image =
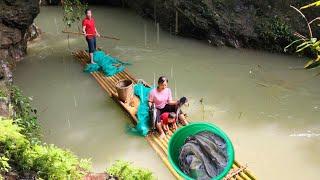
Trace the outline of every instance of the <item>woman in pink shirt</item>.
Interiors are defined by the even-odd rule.
[[[161,76],[158,80],[158,87],[150,91],[149,98],[149,106],[151,107],[154,102],[155,106],[156,110],[157,108],[156,122],[160,124],[160,115],[165,112],[174,112],[176,113],[178,108],[179,102],[177,101],[172,100],[172,94],[170,88],[166,87],[168,86],[168,80],[165,76]],[[182,125],[186,125],[187,123],[184,115],[180,110],[178,117],[179,121]]]

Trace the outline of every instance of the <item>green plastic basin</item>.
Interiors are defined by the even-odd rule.
[[[181,147],[183,146],[185,141],[189,136],[194,135],[200,132],[204,131],[208,131],[220,136],[222,138],[226,141],[228,158],[228,162],[227,165],[221,174],[220,174],[211,180],[219,180],[226,176],[232,167],[232,165],[234,161],[234,149],[232,143],[228,137],[221,129],[214,125],[209,123],[190,123],[190,124],[184,127],[180,128],[174,133],[170,139],[168,148],[168,152],[169,160],[175,171],[185,179],[189,180],[193,180],[193,179],[182,171],[179,166],[179,160],[178,160]]]

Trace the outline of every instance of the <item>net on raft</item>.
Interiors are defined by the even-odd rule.
[[[105,54],[105,52],[101,51],[95,51],[93,54],[93,61],[97,64],[87,64],[85,68],[84,67],[84,72],[90,73],[93,72],[100,71],[100,70],[107,76],[112,76],[120,72],[124,71],[126,66],[130,64],[130,63],[123,62],[112,56]]]
[[[225,140],[219,136],[213,133],[206,131],[199,133],[188,137],[185,142],[180,151],[179,158],[179,165],[182,171],[187,174],[191,177],[198,180],[209,180],[217,176],[224,170],[228,163],[227,146]]]
[[[138,123],[135,128],[130,128],[129,131],[131,133],[142,136],[146,136],[148,133],[150,129],[150,120],[149,107],[148,102],[149,94],[152,88],[148,87],[147,87],[142,83],[138,83],[134,85],[134,94],[139,97],[140,101],[137,112]]]

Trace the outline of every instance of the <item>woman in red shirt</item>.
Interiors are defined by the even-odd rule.
[[[93,58],[93,53],[96,49],[96,36],[100,37],[100,35],[97,30],[95,26],[95,22],[93,16],[92,18],[92,13],[90,9],[88,9],[85,11],[86,17],[87,18],[83,19],[82,24],[83,28],[83,32],[86,38],[86,40],[88,44],[89,52],[91,60],[91,63],[94,63]]]

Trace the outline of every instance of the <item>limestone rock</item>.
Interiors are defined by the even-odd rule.
[[[26,53],[27,43],[28,38],[27,38],[26,34],[29,27],[33,22],[34,18],[36,17],[39,12],[39,0],[1,0],[0,3],[0,59],[3,60],[10,58],[17,60],[21,59]]]

